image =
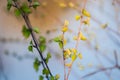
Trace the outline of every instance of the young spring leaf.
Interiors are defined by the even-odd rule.
[[[35,27],[33,29],[34,32],[39,33],[39,28]]]
[[[26,39],[29,38],[30,34],[30,30],[26,28],[25,24],[22,29],[22,33],[23,35]]]
[[[45,44],[46,42],[46,40],[44,36],[40,36],[39,39],[39,43],[41,44]]]
[[[46,63],[48,63],[49,59],[51,58],[51,54],[49,53],[48,52],[46,59]]]
[[[44,80],[44,78],[41,74],[39,77],[39,80]]]
[[[14,14],[15,12],[15,16],[17,16],[17,17],[21,15],[21,11],[19,9],[15,9]]]
[[[31,52],[33,52],[33,46],[29,45],[31,46],[28,46],[28,50]]]
[[[45,51],[46,47],[46,45],[44,44],[40,44],[39,47],[40,51],[43,52]]]
[[[31,13],[31,9],[29,7],[26,3],[23,3],[21,7],[22,11],[27,14]]]
[[[44,75],[48,76],[49,74],[49,73],[48,69],[44,68],[42,72]]]
[[[36,9],[39,5],[40,7],[40,3],[36,1],[33,3],[33,8],[35,8]]]
[[[12,6],[12,0],[7,0],[7,9],[9,12]]]
[[[61,40],[59,43],[59,46],[62,50],[63,46],[63,42]]]
[[[37,72],[39,70],[40,62],[37,57],[34,62],[34,68],[36,71]]]

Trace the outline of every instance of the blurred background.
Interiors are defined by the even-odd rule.
[[[79,44],[78,50],[83,56],[83,60],[77,59],[75,62],[72,68],[72,72],[71,72],[69,80],[79,80],[84,76],[88,74],[96,71],[102,68],[108,68],[113,66],[116,64],[116,60],[115,53],[117,57],[118,64],[120,64],[120,0],[87,0],[86,5],[86,9],[90,12],[91,16],[90,24],[89,26],[83,25],[81,30],[86,37],[87,37],[87,41],[80,41]],[[0,54],[0,80],[38,80],[38,76],[40,75],[40,72],[36,73],[36,72],[33,67],[34,58],[38,56],[39,56],[36,50],[34,50],[34,53],[29,52],[27,49],[30,39],[26,40],[21,33],[22,27],[25,24],[23,18],[14,16],[14,10],[11,10],[9,13],[6,9],[7,0],[0,0]],[[35,10],[33,10],[33,13],[29,15],[32,25],[35,26],[39,27],[40,33],[40,34],[35,35],[38,36],[43,35],[46,37],[47,41],[47,50],[51,52],[52,56],[48,64],[53,74],[60,74],[60,80],[63,80],[64,73],[63,70],[62,56],[62,52],[58,45],[56,43],[50,42],[50,40],[57,36],[61,34],[61,29],[65,19],[69,21],[69,32],[68,32],[64,35],[68,42],[65,48],[73,48],[77,42],[73,40],[73,35],[77,35],[78,29],[80,25],[80,22],[75,20],[75,16],[80,14],[79,13],[81,8],[83,7],[85,0],[39,0],[41,4],[41,6]],[[104,71],[99,71],[92,75],[84,77],[82,80],[119,80],[120,76],[120,69],[116,68],[112,69],[111,69]],[[77,10],[67,5],[71,3],[77,6]]]

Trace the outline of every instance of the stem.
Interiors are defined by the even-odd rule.
[[[63,31],[62,40],[63,48],[62,49],[63,55],[63,59],[64,71],[64,80],[66,80],[66,72],[65,61],[64,50],[65,50],[64,47],[64,33]]]
[[[32,26],[27,14],[24,13],[20,8],[19,4],[18,3],[14,1],[14,5],[15,3],[16,8],[20,10],[23,18],[27,26],[30,31],[30,33],[35,45],[34,45],[38,52],[42,60],[42,64],[43,68],[47,68],[50,74],[50,76],[53,76],[48,66],[48,65],[45,60],[42,54],[42,53],[39,48],[39,44],[32,29]],[[48,76],[47,79],[49,80]]]

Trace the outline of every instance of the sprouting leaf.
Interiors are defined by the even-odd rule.
[[[31,10],[27,4],[28,3],[23,3],[21,7],[22,11],[27,14],[31,13]]]
[[[40,7],[40,3],[36,1],[33,3],[33,8],[35,8],[36,9],[39,5]]]
[[[59,46],[62,50],[63,46],[63,42],[61,40],[59,43]]]
[[[27,26],[23,25],[22,32],[23,35],[26,39],[29,38],[30,34],[30,30],[25,27]]]
[[[33,52],[33,44],[31,39],[30,44],[28,47],[28,50],[31,52]]]
[[[90,13],[86,10],[84,9],[82,9],[82,14],[87,17],[91,17]]]
[[[40,62],[38,59],[39,58],[35,58],[34,64],[34,68],[36,71],[37,72],[39,70]]]
[[[39,29],[36,27],[34,27],[33,30],[34,32],[39,33]]]
[[[53,75],[52,77],[51,75],[50,80],[55,80]]]
[[[39,77],[39,80],[44,80],[44,78],[41,74]]]
[[[76,21],[80,20],[81,16],[80,15],[76,15],[75,17]]]
[[[60,77],[60,75],[58,74],[55,75],[55,80],[58,80]]]
[[[58,42],[62,41],[60,37],[56,37],[52,40],[54,40],[54,42]]]
[[[46,47],[46,45],[44,44],[40,44],[39,47],[40,51],[43,52],[45,51]]]
[[[59,2],[59,6],[62,8],[66,8],[68,6],[66,4],[61,2],[60,4]]]
[[[33,46],[29,45],[31,46],[28,46],[28,50],[31,52],[33,52]]]
[[[7,9],[9,12],[12,6],[12,0],[7,0]]]
[[[44,75],[48,76],[49,74],[49,73],[48,69],[44,68],[42,72]]]
[[[48,52],[46,59],[46,63],[48,63],[49,59],[51,58],[51,54],[49,53]]]
[[[17,16],[17,17],[21,15],[21,11],[19,9],[15,9],[14,14],[15,12],[15,16]]]
[[[41,44],[45,44],[46,42],[46,40],[44,36],[40,36],[39,39],[39,43]]]
[[[78,56],[81,60],[83,57],[81,53],[79,53]]]

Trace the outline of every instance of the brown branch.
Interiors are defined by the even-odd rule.
[[[49,68],[47,63],[46,63],[45,59],[42,54],[42,53],[39,48],[39,44],[37,40],[33,31],[31,23],[27,14],[24,13],[21,9],[18,3],[14,1],[14,3],[17,9],[21,11],[22,16],[27,26],[30,31],[30,33],[35,45],[34,45],[38,52],[42,60],[42,64],[43,68],[47,68],[50,74],[50,76],[53,76]],[[48,75],[47,78],[49,80]]]
[[[81,79],[84,78],[88,77],[100,72],[110,70],[117,68],[115,65],[114,67],[102,68],[98,70],[85,75],[81,77]],[[119,67],[120,67],[120,66],[119,65]]]

